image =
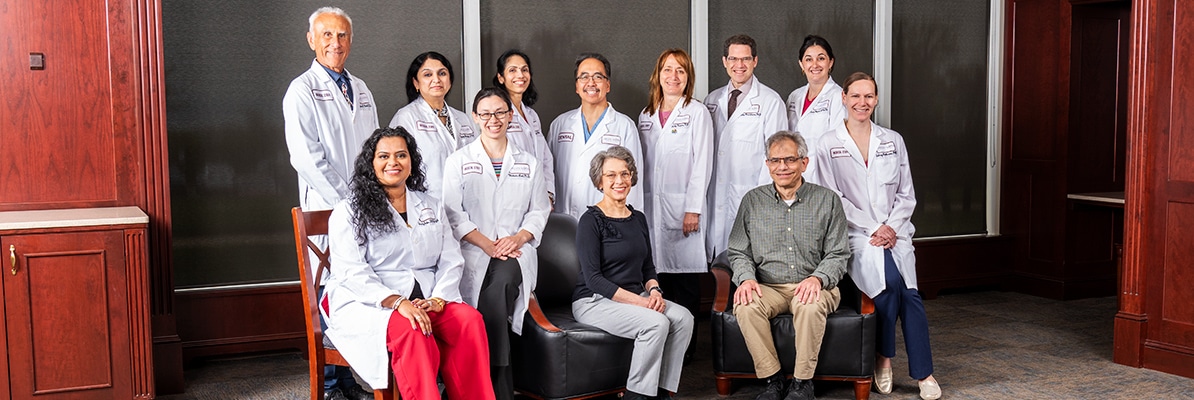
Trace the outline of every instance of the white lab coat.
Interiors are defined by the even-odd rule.
[[[453,231],[453,237],[458,240],[465,260],[465,266],[459,289],[465,302],[476,308],[484,277],[492,258],[480,248],[462,239],[474,229],[492,240],[512,235],[524,229],[534,237],[520,248],[522,255],[518,259],[522,274],[522,282],[512,318],[512,330],[521,335],[523,321],[529,302],[529,297],[537,281],[537,250],[550,210],[550,206],[542,177],[542,169],[534,155],[508,142],[502,162],[502,173],[500,179],[496,176],[490,159],[482,145],[482,140],[477,140],[449,156],[445,164],[443,190],[445,209]]]
[[[365,245],[357,245],[349,200],[336,204],[328,222],[332,270],[325,289],[329,310],[325,318],[328,325],[327,336],[353,368],[369,386],[376,389],[388,387],[387,370],[390,364],[386,341],[388,322],[394,310],[382,307],[381,302],[390,295],[410,296],[416,281],[427,298],[438,297],[450,302],[462,302],[459,287],[464,263],[457,241],[453,239],[450,226],[441,205],[425,193],[408,190],[406,199],[409,225],[391,208],[397,231],[383,235],[370,234]]]
[[[310,68],[292,81],[283,98],[283,112],[285,124],[285,137],[291,164],[298,174],[299,206],[308,211],[330,209],[349,194],[349,182],[354,169],[353,165],[363,142],[379,127],[374,98],[364,82],[345,70],[344,74],[348,76],[353,90],[354,106],[350,107],[345,100],[344,94],[327,72],[317,61],[312,61]],[[326,236],[320,235],[311,239],[319,247],[326,247]]]
[[[758,186],[771,183],[769,172],[764,161],[767,155],[766,138],[779,131],[787,129],[788,123],[783,99],[773,90],[764,85],[752,76],[750,91],[739,95],[737,107],[733,116],[727,116],[728,99],[733,88],[729,85],[716,89],[706,99],[705,103],[712,117],[714,129],[714,178],[709,189],[709,202],[711,210],[707,235],[707,253],[711,258],[726,249],[730,231],[742,198],[746,192]]]
[[[807,84],[793,91],[787,98],[789,130],[799,133],[805,139],[809,153],[809,164],[804,174],[804,178],[810,182],[817,183],[815,150],[823,135],[834,130],[834,126],[843,124],[845,116],[845,109],[842,97],[842,88],[830,77],[822,89],[809,106],[807,110],[803,110],[804,104],[809,88]]]
[[[389,127],[402,126],[414,136],[422,161],[422,168],[426,177],[427,193],[438,200],[442,198],[443,170],[444,162],[449,155],[475,140],[479,131],[467,114],[449,106],[448,117],[454,129],[454,135],[450,133],[426,101],[420,97],[397,111],[390,122]]]
[[[713,144],[712,120],[704,104],[694,99],[687,104],[678,104],[664,125],[660,125],[658,110],[655,115],[640,113],[638,124],[645,159],[640,177],[645,199],[645,214],[648,218],[654,263],[658,273],[699,273],[707,271],[706,264],[705,233],[708,222],[707,191],[712,172]],[[699,230],[685,237],[682,228],[685,213],[701,214]]]
[[[596,154],[617,144],[628,149],[636,161],[636,165],[641,165],[642,153],[636,126],[630,118],[618,112],[609,103],[607,113],[586,143],[580,108],[566,112],[555,119],[550,126],[548,142],[555,159],[556,187],[555,211],[565,213],[579,219],[589,205],[594,205],[603,198],[603,193],[594,186],[589,175],[590,163]],[[644,199],[641,188],[631,189],[627,202],[637,208],[641,207]]]
[[[524,115],[518,114],[517,108],[512,110],[512,116],[507,132],[507,137],[510,143],[531,154],[538,160],[543,172],[541,176],[545,184],[544,189],[553,196],[555,191],[554,159],[543,132],[538,114],[532,108],[523,104]]]
[[[842,123],[830,134],[823,137],[817,150],[818,161],[822,165],[817,171],[822,185],[840,194],[848,222],[848,234],[853,255],[849,264],[849,272],[853,280],[862,291],[873,298],[885,289],[884,248],[869,245],[869,241],[872,234],[883,224],[890,226],[897,234],[897,243],[891,250],[898,269],[907,287],[917,289],[914,247],[911,241],[916,229],[910,220],[916,205],[916,201],[905,143],[899,134],[872,122],[868,153],[869,166],[863,162],[862,154]]]

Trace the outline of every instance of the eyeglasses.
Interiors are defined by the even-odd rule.
[[[577,77],[576,80],[579,82],[592,81],[596,83],[601,83],[607,81],[608,77],[604,75],[599,73],[591,74],[586,73]]]
[[[611,172],[603,173],[602,176],[605,180],[616,181],[619,177],[623,181],[632,181],[632,174],[628,171],[623,171],[621,172]]]
[[[474,113],[477,117],[484,121],[489,121],[492,117],[496,117],[499,119],[503,119],[511,114],[511,110],[502,110],[500,111],[491,112],[483,113]]]
[[[800,161],[808,157],[798,157],[790,156],[782,158],[777,157],[767,158],[766,163],[773,166],[781,164],[786,165],[795,165]]]
[[[731,64],[736,64],[740,62],[745,63],[754,60],[755,57],[751,56],[747,57],[739,57],[729,56],[725,59]]]

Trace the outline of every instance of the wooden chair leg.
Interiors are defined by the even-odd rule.
[[[732,379],[727,377],[716,376],[716,389],[718,394],[722,396],[727,396],[731,394],[732,388]]]
[[[869,399],[871,384],[872,386],[872,379],[868,379],[860,381],[855,381],[854,385],[855,397],[856,400],[867,400]]]

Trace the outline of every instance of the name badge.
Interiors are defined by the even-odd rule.
[[[648,131],[652,128],[653,124],[651,121],[640,121],[638,126],[639,130],[644,132]]]
[[[614,145],[621,145],[622,141],[620,137],[614,134],[603,134],[601,140],[601,144]]]
[[[436,132],[437,130],[435,124],[431,122],[423,121],[416,121],[416,128],[418,131],[429,132]]]
[[[481,174],[483,170],[481,163],[476,162],[469,162],[462,165],[462,175],[466,176],[472,174]]]
[[[330,90],[318,89],[312,89],[312,94],[315,100],[320,101],[331,101],[335,98]]]
[[[761,116],[761,109],[760,105],[756,104],[752,104],[750,108],[741,115],[746,116]]]
[[[878,157],[891,156],[896,154],[896,148],[894,142],[890,141],[885,142],[881,142],[877,148],[875,156]]]
[[[520,123],[516,122],[511,122],[508,127],[508,132],[522,132],[523,130]]]
[[[461,138],[472,138],[475,134],[471,126],[467,125],[461,125],[459,128]]]
[[[566,142],[573,142],[574,138],[574,134],[570,132],[561,132],[557,137],[557,142],[563,143]]]
[[[830,149],[831,158],[837,158],[850,157],[849,151],[844,147],[834,147]]]
[[[434,209],[426,207],[419,210],[419,216],[418,225],[426,225],[439,222],[438,218],[436,216]]]
[[[673,127],[685,127],[689,125],[691,119],[691,115],[685,114],[683,115],[677,116],[674,120],[672,124]]]
[[[531,171],[529,164],[525,163],[514,163],[506,173],[506,175],[512,178],[529,178]]]
[[[358,99],[357,103],[359,107],[363,108],[367,108],[372,107],[371,101],[370,100],[368,96],[364,94],[358,95]]]

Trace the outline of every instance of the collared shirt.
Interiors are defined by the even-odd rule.
[[[840,198],[831,190],[805,181],[796,191],[796,200],[791,206],[784,202],[772,183],[750,190],[743,198],[731,231],[727,250],[735,285],[749,279],[768,284],[797,283],[812,275],[821,279],[823,290],[833,289],[846,271],[846,264],[850,256],[846,218]]]
[[[752,86],[752,82],[754,81],[753,76],[747,79],[741,86],[734,88],[732,80],[729,84],[729,92],[736,89],[741,91],[740,100],[742,95],[749,93]]]
[[[338,88],[342,83],[347,86],[347,98],[352,105],[353,103],[353,90],[350,77],[345,69],[345,73],[336,73],[334,70],[320,64],[336,84]]]

